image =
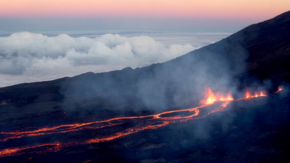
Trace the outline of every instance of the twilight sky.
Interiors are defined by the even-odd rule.
[[[96,73],[122,69],[129,66],[133,68],[146,66],[155,63],[165,62],[185,54],[193,50],[220,40],[241,29],[251,24],[266,20],[289,10],[290,0],[198,0],[78,0],[0,0],[0,87],[26,82],[31,82],[56,79],[67,76],[73,76],[90,71]]]
[[[286,0],[234,0],[186,0],[128,0],[54,0],[56,1],[48,0],[1,0],[0,4],[0,13],[1,17],[78,17],[85,17],[89,16],[98,17],[149,17],[153,18],[157,17],[176,18],[221,18],[226,19],[230,18],[255,19],[264,19],[279,14],[288,10],[290,5],[290,1]]]
[[[210,31],[215,32],[234,32],[250,24],[268,19],[289,10],[290,0],[209,0],[132,0],[0,0],[0,31],[29,31],[68,30],[119,29],[139,30],[141,29],[160,30],[182,30],[198,32]]]

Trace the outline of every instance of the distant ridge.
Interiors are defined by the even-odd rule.
[[[187,76],[189,74],[181,74],[183,70],[195,71],[194,67],[196,63],[192,58],[194,57],[203,60],[209,59],[207,53],[213,53],[227,58],[231,63],[230,68],[237,79],[242,81],[243,83],[247,83],[247,76],[258,78],[259,80],[271,79],[276,87],[283,81],[290,82],[290,11],[289,11],[266,21],[252,25],[214,44],[209,45],[167,62],[136,69],[127,68],[122,70],[96,74],[92,73],[87,73],[69,78],[64,78],[51,81],[16,85],[3,88],[0,88],[0,101],[8,98],[15,102],[21,100],[24,105],[23,99],[32,100],[41,95],[50,94],[57,100],[61,100],[67,92],[82,94],[86,91],[91,91],[94,86],[98,85],[100,88],[94,90],[91,94],[103,94],[103,98],[107,99],[112,95],[106,94],[112,90],[120,96],[134,95],[138,94],[136,82],[141,80],[146,81],[158,78],[157,72],[161,72],[165,69],[167,73],[181,77]],[[242,67],[245,59],[247,65]],[[239,55],[246,52],[247,56]],[[219,69],[218,64],[214,69]],[[163,80],[161,76],[158,80]],[[217,76],[221,75],[218,71]],[[77,90],[70,90],[74,88]]]

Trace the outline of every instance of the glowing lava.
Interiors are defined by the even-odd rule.
[[[246,99],[251,98],[260,97],[266,96],[268,95],[264,95],[266,94],[261,91],[260,93],[256,92],[253,94],[251,94],[251,93],[247,91],[245,97]]]
[[[228,96],[218,95],[220,94],[215,95],[210,88],[208,88],[207,95],[208,96],[206,100],[201,101],[201,102],[206,104],[208,105],[212,104],[217,101],[232,101],[234,100],[231,94],[226,95]]]
[[[274,93],[277,93],[283,90],[282,86],[281,88],[280,86],[277,91]]]
[[[40,129],[24,131],[4,132],[0,132],[4,138],[0,139],[0,141],[4,142],[8,140],[18,139],[24,137],[32,137],[55,134],[62,134],[70,132],[76,132],[82,130],[96,130],[120,125],[125,123],[125,121],[134,121],[138,122],[135,126],[113,134],[111,135],[97,138],[93,138],[79,142],[55,142],[51,143],[39,144],[28,146],[13,148],[9,148],[0,150],[0,157],[14,156],[23,154],[38,153],[56,152],[66,147],[76,145],[84,145],[93,143],[97,143],[109,141],[119,138],[125,137],[125,136],[145,130],[153,129],[157,129],[161,127],[166,126],[173,123],[181,122],[185,122],[189,120],[199,119],[207,117],[210,114],[221,111],[224,111],[228,104],[233,101],[245,100],[251,98],[261,97],[268,96],[262,92],[250,94],[251,93],[247,91],[244,98],[234,99],[230,93],[226,96],[218,94],[214,94],[209,87],[207,90],[207,95],[206,99],[202,101],[203,105],[193,108],[179,110],[175,110],[167,111],[151,115],[140,116],[118,117],[104,120],[82,123],[66,124],[57,126],[40,128]],[[200,109],[204,109],[212,105],[219,100],[222,104],[218,107],[211,110],[203,115],[200,115],[201,111]],[[184,113],[189,113],[186,115],[182,115],[165,116],[171,114]],[[280,86],[277,93],[283,90]],[[98,127],[92,126],[98,124]],[[204,112],[206,110],[201,110]]]

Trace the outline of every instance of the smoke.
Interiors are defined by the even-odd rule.
[[[16,33],[0,39],[1,45],[0,50],[3,60],[0,69],[1,73],[12,76],[22,75],[33,76],[44,80],[43,73],[48,77],[55,76],[72,75],[94,70],[94,72],[101,72],[113,70],[118,70],[106,73],[95,74],[91,73],[84,74],[68,80],[62,83],[61,88],[59,92],[63,98],[61,107],[66,112],[70,113],[89,111],[97,112],[101,110],[123,112],[133,112],[148,111],[159,112],[170,109],[176,109],[193,107],[198,105],[200,101],[204,99],[207,88],[211,88],[214,92],[218,92],[222,94],[239,94],[239,75],[246,72],[246,60],[248,53],[240,41],[242,36],[238,36],[235,41],[227,39],[222,40],[216,43],[194,51],[188,52],[194,49],[191,45],[176,45],[166,46],[152,38],[144,36],[134,37],[123,37],[119,35],[106,34],[96,38],[89,38],[85,37],[73,38],[67,35],[61,35],[54,37],[50,37],[39,34],[25,33]],[[267,81],[264,83],[270,87],[271,83]],[[119,70],[128,66],[133,68],[127,68]],[[261,86],[258,82],[255,86]],[[153,63],[159,63],[157,64],[149,65]],[[166,62],[161,64],[158,62]]]
[[[52,37],[37,35],[37,37],[46,38],[51,46],[56,46],[51,52],[42,44],[37,48],[27,48],[28,45],[18,46],[18,49],[1,48],[5,58],[9,58],[13,61],[5,63],[8,68],[1,71],[7,74],[32,74],[66,73],[74,70],[74,67],[92,68],[96,66],[116,66],[116,70],[128,64],[134,67],[105,73],[88,73],[55,82],[49,86],[61,84],[60,88],[57,93],[43,95],[43,99],[33,99],[32,105],[26,108],[38,108],[43,105],[48,108],[41,107],[41,110],[51,109],[64,112],[65,118],[55,119],[53,115],[52,121],[48,121],[51,125],[53,121],[83,121],[92,121],[91,117],[96,120],[103,120],[114,117],[136,115],[144,115],[172,109],[182,109],[200,106],[199,102],[205,98],[206,88],[210,88],[214,91],[225,95],[230,92],[234,97],[244,93],[238,88],[242,85],[240,81],[241,74],[247,77],[247,68],[246,61],[248,53],[240,41],[231,41],[225,39],[215,44],[193,51],[169,61],[140,68],[135,68],[134,65],[147,65],[157,60],[167,61],[164,51],[176,53],[172,45],[168,48],[148,37],[142,37],[128,38],[117,35],[105,35],[98,38],[93,43],[88,42],[95,39],[83,38],[73,38],[63,35]],[[175,123],[162,130],[148,130],[130,137],[126,137],[120,141],[115,141],[111,144],[129,147],[121,149],[129,159],[137,151],[142,150],[142,155],[136,155],[135,160],[145,157],[153,159],[156,152],[152,147],[161,149],[164,156],[178,157],[186,155],[194,149],[201,151],[206,151],[212,154],[218,153],[217,149],[224,152],[233,151],[243,151],[249,140],[249,135],[258,138],[266,133],[259,131],[261,124],[268,129],[271,124],[278,124],[277,119],[280,115],[279,109],[275,109],[274,115],[270,106],[275,103],[275,108],[279,108],[277,95],[269,106],[267,97],[255,100],[233,102],[229,104],[224,112],[215,112],[201,119],[191,120],[186,123]],[[251,86],[258,90],[271,89],[272,85],[269,79],[262,82],[251,79]],[[84,132],[76,135],[86,138],[90,136],[96,137],[100,133],[104,133],[100,131]],[[105,132],[113,133],[134,124],[130,122],[130,124],[109,129]],[[72,39],[72,41],[63,46],[57,45],[65,41],[53,42],[60,39],[60,37]],[[47,102],[54,99],[58,99],[56,103],[49,107]],[[200,111],[205,113],[212,108],[203,107]],[[240,144],[232,144],[241,139],[246,140]],[[252,124],[256,132],[250,132]],[[179,53],[184,48],[175,48]],[[219,102],[210,107],[219,107]],[[81,46],[78,41],[87,43]],[[197,152],[198,157],[202,156],[201,152]],[[155,52],[161,56],[151,54]],[[148,133],[154,135],[149,138]],[[135,152],[129,155],[130,150]],[[154,142],[160,144],[150,144]],[[83,39],[88,41],[79,41]],[[146,120],[141,122],[145,124]],[[192,158],[188,160],[197,160]],[[174,156],[170,155],[178,153]]]
[[[167,61],[182,55],[196,48],[189,44],[182,45],[174,44],[167,46],[157,41],[150,37],[145,36],[131,37],[123,37],[117,34],[107,34],[94,38],[82,37],[74,38],[64,34],[53,37],[49,37],[44,35],[26,32],[15,33],[7,37],[0,37],[0,75],[4,82],[0,83],[0,87],[17,83],[44,80],[49,80],[59,78],[65,76],[71,76],[90,71],[95,72],[103,72],[121,69],[127,67],[135,68],[149,65],[153,63],[158,63]],[[9,80],[11,78],[14,80]]]
[[[205,93],[207,88],[211,88],[215,92],[226,94],[230,92],[233,94],[239,93],[237,89],[239,84],[238,75],[246,71],[246,66],[245,61],[249,53],[243,48],[239,42],[230,42],[225,39],[219,42],[189,53],[177,58],[161,64],[155,64],[146,67],[133,69],[128,68],[118,71],[101,74],[84,74],[64,84],[63,89],[66,97],[64,108],[73,111],[86,109],[88,108],[101,109],[105,108],[109,110],[128,111],[139,111],[144,110],[163,111],[169,109],[176,109],[196,106],[199,102],[205,98]],[[138,53],[150,53],[150,50],[142,50],[142,48],[137,49],[143,52],[135,52]],[[92,107],[96,104],[88,101],[98,101],[98,106]],[[140,44],[136,40],[134,44]]]
[[[33,76],[39,79],[44,79],[43,74],[48,78],[74,75],[89,71],[98,72],[117,70],[112,72],[95,74],[91,73],[84,74],[68,80],[62,83],[59,93],[63,97],[61,108],[68,113],[83,113],[87,111],[99,112],[100,110],[118,112],[127,112],[134,113],[142,111],[159,112],[170,109],[176,109],[193,107],[198,105],[205,97],[206,88],[211,88],[213,92],[238,94],[239,80],[239,74],[246,72],[246,60],[248,53],[239,40],[243,40],[239,37],[236,41],[225,39],[219,42],[194,51],[194,47],[188,44],[184,45],[176,45],[166,46],[150,37],[145,36],[133,37],[123,37],[119,35],[106,34],[96,38],[90,38],[84,37],[74,38],[64,34],[54,37],[49,37],[41,34],[25,33],[15,33],[8,37],[0,38],[0,50],[3,64],[0,65],[0,73],[14,77],[21,75]],[[267,81],[264,84],[271,88],[271,82]],[[225,123],[229,123],[232,119],[228,117]],[[205,125],[202,125],[206,131],[210,130]],[[131,68],[119,69],[130,66]],[[157,64],[149,65],[153,63],[159,63]],[[260,86],[259,82],[256,85]]]

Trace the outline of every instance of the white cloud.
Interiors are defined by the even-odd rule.
[[[153,63],[164,62],[175,58],[195,49],[191,44],[179,45],[175,44],[167,46],[147,36],[129,37],[123,37],[119,35],[107,34],[94,38],[83,37],[75,38],[62,34],[55,37],[49,37],[41,34],[37,34],[26,32],[15,33],[7,37],[0,37],[0,76],[2,80],[0,83],[0,87],[23,82],[28,82],[53,79],[66,76],[71,76],[90,71],[95,72],[101,72],[108,71],[130,67],[134,68],[149,65]]]

